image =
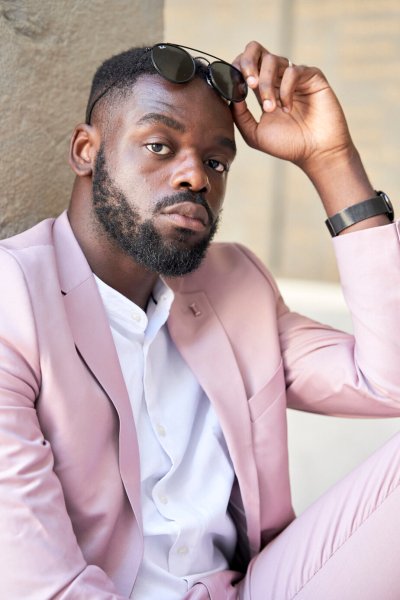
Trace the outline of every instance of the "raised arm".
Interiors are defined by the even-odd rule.
[[[352,141],[344,114],[338,100],[325,77],[318,68],[292,64],[287,58],[272,54],[257,42],[250,42],[233,63],[243,72],[250,88],[255,92],[263,112],[258,121],[244,102],[232,105],[232,112],[237,126],[246,142],[252,147],[275,157],[290,161],[299,166],[311,180],[316,188],[329,218],[349,206],[356,205],[377,195],[369,181],[358,153]],[[389,223],[388,217],[384,214],[362,220],[343,230],[343,233]]]

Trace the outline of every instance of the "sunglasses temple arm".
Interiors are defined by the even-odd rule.
[[[91,124],[90,122],[92,113],[95,106],[102,97],[115,85],[115,81],[110,84],[110,85],[106,87],[103,91],[92,103],[86,115],[86,124]]]

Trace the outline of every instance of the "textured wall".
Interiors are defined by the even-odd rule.
[[[19,231],[47,216],[58,214],[68,203],[72,180],[72,174],[66,162],[70,135],[75,124],[84,119],[84,109],[93,72],[100,62],[109,56],[134,45],[157,41],[162,38],[163,16],[163,0],[115,0],[0,0],[0,129],[1,149],[0,172],[1,187],[0,200],[0,237]]]

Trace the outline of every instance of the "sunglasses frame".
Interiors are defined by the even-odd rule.
[[[238,102],[242,101],[246,98],[248,91],[248,86],[241,72],[231,64],[216,56],[200,50],[177,44],[165,43],[164,42],[155,44],[151,47],[144,48],[146,52],[151,52],[151,57],[152,63],[157,72],[161,76],[165,79],[174,83],[186,83],[195,77],[196,67],[195,59],[204,59],[207,63],[208,72],[207,75],[207,82],[226,100],[232,102]],[[162,46],[166,46],[174,48],[178,48],[184,52],[191,59],[193,66],[193,72],[191,76],[185,80],[177,81],[164,75],[156,63],[153,56],[153,49]],[[242,78],[245,91],[243,98],[239,100],[233,100],[221,91],[213,76],[212,69],[212,65],[217,64],[218,63],[226,65],[231,69],[234,69],[240,76]],[[118,82],[114,81],[104,89],[91,104],[86,113],[86,124],[90,124],[93,110],[99,100],[108,93],[108,91]],[[194,52],[200,52],[201,56],[194,57],[186,50],[190,50]],[[211,62],[206,58],[201,55],[216,59],[215,61]]]
[[[208,75],[208,83],[225,99],[229,101],[236,102],[242,101],[247,97],[248,87],[246,82],[240,70],[230,63],[216,56],[198,49],[177,44],[165,43],[157,43],[150,48],[152,62],[154,67],[163,78],[174,83],[186,83],[191,80],[195,76],[197,59],[203,59],[207,61]],[[191,76],[182,80],[176,80],[165,75],[157,64],[154,58],[154,48],[162,47],[162,46],[177,48],[184,52],[192,61],[193,68]],[[242,98],[235,100],[227,95],[221,90],[214,77],[212,67],[216,64],[226,65],[230,70],[232,69],[237,72],[242,81],[245,91]],[[197,56],[193,57],[187,50],[201,53],[201,56]],[[215,61],[211,62],[202,55],[216,59]]]

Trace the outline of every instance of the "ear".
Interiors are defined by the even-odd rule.
[[[89,176],[92,174],[97,151],[100,145],[99,135],[94,126],[86,124],[80,124],[76,126],[71,139],[69,157],[69,164],[78,177]]]

